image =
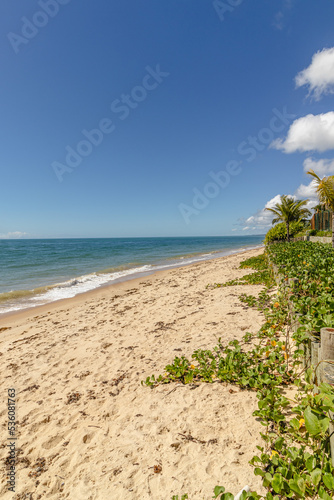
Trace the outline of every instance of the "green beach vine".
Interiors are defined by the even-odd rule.
[[[264,445],[258,447],[259,453],[251,459],[250,463],[254,468],[254,474],[262,478],[262,483],[267,491],[265,496],[252,492],[243,492],[240,498],[257,500],[304,499],[319,499],[329,500],[334,497],[334,472],[330,453],[329,430],[334,410],[334,390],[328,383],[316,387],[313,369],[301,370],[303,347],[310,331],[316,337],[323,326],[334,326],[334,251],[327,245],[311,244],[307,242],[272,244],[263,255],[242,261],[240,269],[252,268],[257,271],[236,280],[207,287],[235,286],[246,284],[264,284],[265,288],[257,296],[241,294],[239,299],[250,307],[255,307],[264,312],[265,322],[256,334],[246,333],[241,342],[234,340],[225,345],[221,338],[212,350],[197,349],[190,358],[176,356],[172,363],[166,366],[164,374],[149,377],[141,383],[151,388],[176,381],[185,384],[204,382],[226,382],[237,385],[244,389],[257,390],[258,409],[252,414],[260,420],[265,430],[260,434]],[[233,500],[234,496],[222,486],[215,486],[213,499]],[[274,284],[273,274],[269,267],[269,260],[277,268],[281,281],[276,294],[271,291]],[[299,314],[300,328],[291,336],[291,323],[295,320],[290,307],[291,302],[294,307],[294,314]],[[289,386],[297,389],[294,399],[286,398],[283,390]],[[292,285],[287,287],[290,278],[294,278]],[[251,341],[254,347],[249,349]]]

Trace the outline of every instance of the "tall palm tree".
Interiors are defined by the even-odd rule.
[[[312,176],[315,180],[317,193],[320,203],[326,206],[330,210],[332,211],[332,246],[334,249],[334,175],[327,177],[323,177],[322,179],[311,169],[306,173]]]
[[[290,223],[294,221],[298,221],[305,220],[311,213],[305,206],[308,200],[294,200],[293,197],[284,194],[281,198],[281,202],[276,204],[273,208],[266,208],[266,210],[270,211],[276,215],[272,222],[272,224],[279,222],[283,222],[286,224],[287,234],[287,241],[290,242]]]

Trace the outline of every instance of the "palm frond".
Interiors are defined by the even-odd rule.
[[[266,208],[266,210],[271,212],[277,216],[272,220],[272,224],[282,221],[288,224],[294,221],[304,220],[312,214],[305,206],[309,200],[296,200],[292,197],[287,195],[281,195],[281,201],[274,206],[270,208]]]
[[[324,205],[334,211],[334,176],[324,177],[322,179],[311,169],[306,173],[312,176],[315,180],[317,193],[320,203]]]

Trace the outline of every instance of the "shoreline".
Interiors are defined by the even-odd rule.
[[[140,384],[148,376],[160,374],[176,356],[189,358],[196,349],[212,349],[220,336],[224,343],[241,338],[248,331],[256,332],[264,320],[262,313],[241,303],[238,298],[240,292],[257,294],[263,287],[254,285],[208,288],[206,284],[234,279],[253,271],[239,268],[240,260],[263,253],[261,248],[163,271],[99,289],[67,299],[17,313],[1,319],[0,353],[4,375],[0,383],[3,395],[10,388],[16,389],[18,418],[16,447],[19,452],[17,463],[17,494],[59,500],[74,498],[131,500],[135,498],[163,500],[187,493],[191,499],[211,498],[214,487],[219,484],[235,494],[247,484],[261,492],[261,479],[255,475],[248,462],[256,452],[263,426],[251,415],[257,407],[256,394],[227,384],[162,385],[153,390]],[[6,473],[0,477],[0,495],[10,500],[12,493],[6,491]],[[5,409],[0,414],[0,425],[7,426]],[[9,452],[0,447],[0,459],[4,460]],[[162,472],[154,473],[153,468],[159,465]],[[184,439],[191,434],[196,441]]]
[[[214,255],[209,258],[186,264],[169,265],[167,269],[155,269],[127,275],[123,277],[119,278],[112,282],[103,284],[91,290],[80,292],[75,295],[75,296],[67,298],[53,300],[39,305],[26,307],[21,309],[6,312],[2,313],[0,310],[0,326],[2,320],[12,316],[18,315],[25,312],[39,310],[40,308],[44,308],[53,304],[58,304],[73,300],[78,297],[87,296],[92,293],[104,290],[125,283],[143,279],[149,276],[153,276],[159,273],[167,272],[174,269],[184,268],[209,261],[222,259],[231,256],[245,253],[264,248],[264,245],[260,245],[255,247],[251,247],[250,249],[234,250],[229,251],[226,255],[214,256]],[[222,251],[216,252],[221,254]],[[60,284],[56,284],[55,287]]]

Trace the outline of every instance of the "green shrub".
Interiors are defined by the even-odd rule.
[[[326,231],[313,229],[309,231],[309,235],[312,236],[326,237],[330,237],[332,234],[332,232],[330,231]]]
[[[250,268],[258,270],[264,270],[268,269],[268,262],[264,254],[265,253],[261,254],[261,255],[249,258],[241,262],[239,268],[241,269],[246,268]]]
[[[324,237],[330,237],[332,235],[331,231],[316,231],[316,232],[315,236]]]
[[[282,223],[277,224],[270,229],[267,233],[264,240],[266,244],[275,241],[282,241],[286,239],[287,235],[286,225],[283,221]],[[290,225],[290,237],[294,237],[296,234],[304,229],[304,224],[301,222],[292,222]]]

